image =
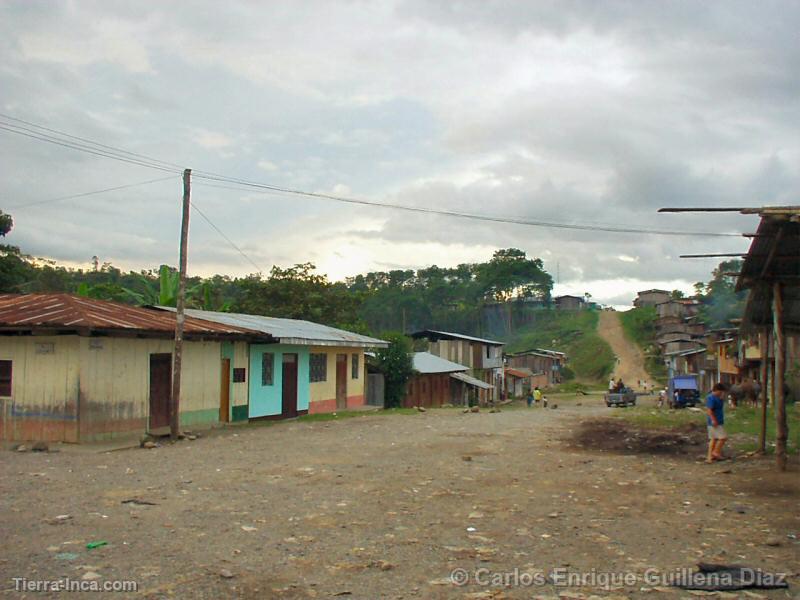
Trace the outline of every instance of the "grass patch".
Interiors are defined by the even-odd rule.
[[[559,350],[567,353],[570,368],[579,380],[588,381],[602,381],[612,372],[615,358],[610,346],[597,334],[598,312],[591,310],[574,311],[542,310],[537,312],[533,321],[518,329],[508,341],[507,352],[523,351],[533,348],[543,348]]]
[[[645,369],[652,378],[662,384],[666,382],[668,373],[659,349],[655,342],[656,333],[655,324],[657,317],[656,307],[647,306],[635,308],[624,312],[618,313],[621,325],[627,338],[638,345],[643,350],[645,357]]]
[[[639,427],[664,430],[679,429],[690,424],[700,424],[704,426],[706,422],[706,414],[684,409],[679,410],[659,409],[643,406],[626,409],[615,416],[626,420]],[[726,406],[724,427],[731,436],[741,434],[744,439],[735,441],[736,448],[747,451],[756,449],[760,426],[760,408],[746,407],[731,408]],[[787,406],[787,418],[789,433],[787,444],[788,452],[798,452],[800,448],[800,411],[797,404]],[[774,412],[769,405],[767,416],[767,452],[774,451],[775,430],[776,428]]]
[[[341,410],[331,413],[319,413],[303,415],[298,417],[296,421],[305,422],[317,422],[332,421],[358,417],[377,416],[406,415],[418,414],[417,410],[413,408],[390,408],[388,409],[380,409],[372,411],[358,410]]]

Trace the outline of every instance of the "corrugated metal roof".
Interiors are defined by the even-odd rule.
[[[490,384],[482,381],[470,376],[465,373],[456,372],[458,373],[452,373],[449,375],[453,378],[468,384],[474,387],[478,387],[484,389],[493,389],[493,386]]]
[[[528,378],[533,376],[533,372],[529,369],[525,368],[506,368],[505,371],[506,374],[519,378]]]
[[[413,356],[413,366],[415,370],[422,374],[445,373],[463,371],[467,371],[468,367],[447,360],[427,352],[415,352]]]
[[[86,298],[64,293],[44,293],[40,294],[0,295],[0,328],[23,330],[38,328],[115,331],[130,331],[172,333],[175,329],[175,315],[109,301]],[[263,335],[244,328],[191,318],[187,318],[185,324],[185,334],[244,335]]]
[[[428,329],[413,333],[410,336],[416,338],[425,337],[442,337],[447,338],[460,339],[492,345],[500,346],[505,345],[505,342],[491,340],[479,338],[461,334],[436,330]]]
[[[187,309],[186,314],[196,318],[225,325],[249,329],[268,334],[285,344],[356,347],[388,347],[388,343],[382,340],[307,321],[237,313],[228,313],[191,309]],[[162,310],[175,311],[173,307],[153,307]]]

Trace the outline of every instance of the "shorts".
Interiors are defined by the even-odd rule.
[[[712,426],[707,426],[709,439],[714,439],[723,440],[728,438],[727,433],[722,425]]]

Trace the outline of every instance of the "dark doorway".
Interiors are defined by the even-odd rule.
[[[224,358],[221,362],[221,380],[220,403],[219,422],[229,422],[230,406],[230,359]]]
[[[347,354],[337,354],[336,361],[336,405],[337,409],[346,409],[347,389]]]
[[[150,354],[150,361],[149,429],[153,430],[169,426],[169,413],[171,397],[172,379],[172,354]]]
[[[298,354],[283,354],[282,375],[282,417],[287,418],[296,417],[298,413],[297,408],[298,368]]]

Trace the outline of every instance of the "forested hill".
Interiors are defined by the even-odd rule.
[[[375,335],[390,331],[410,331],[426,328],[452,330],[468,334],[504,336],[515,315],[522,315],[527,307],[549,304],[553,281],[539,258],[528,258],[523,251],[512,248],[496,251],[487,262],[464,264],[451,268],[430,267],[417,270],[396,270],[359,275],[344,282],[331,282],[309,262],[285,268],[275,266],[268,275],[256,274],[237,278],[221,275],[206,278],[192,277],[187,281],[188,303],[191,307],[307,320]],[[0,293],[65,292],[138,305],[151,304],[174,305],[177,291],[177,274],[174,268],[162,265],[159,269],[125,272],[95,257],[89,269],[73,269],[27,255],[16,246],[0,245]],[[9,216],[0,212],[0,236],[7,234],[13,224]],[[515,308],[505,308],[510,301]]]

